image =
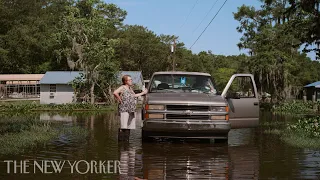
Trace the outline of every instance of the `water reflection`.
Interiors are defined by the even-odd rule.
[[[228,179],[228,146],[216,147],[209,147],[204,144],[173,144],[169,143],[161,144],[155,143],[157,144],[143,144],[142,148],[143,160],[143,172],[144,178],[151,179],[198,179],[202,178],[209,179],[215,178],[216,179]]]
[[[134,147],[130,147],[128,143],[124,142],[122,145],[121,143],[119,147],[120,153],[120,159],[119,157],[120,163],[120,172],[119,179],[121,180],[125,180],[129,178],[127,177],[134,177],[136,173],[135,172],[135,164],[136,154],[135,149]]]
[[[58,121],[71,122],[76,118],[73,116],[67,115],[57,114],[59,113],[55,113],[43,112],[45,113],[41,113],[40,116],[40,120],[53,121]]]
[[[167,142],[163,143],[142,143],[143,171],[144,178],[151,179],[231,179],[258,179],[259,175],[259,149],[253,146],[230,146],[223,144],[209,144],[193,142],[181,143],[173,143]],[[236,130],[239,131],[233,135],[236,135],[241,130]],[[243,136],[247,136],[244,132]],[[248,143],[245,140],[244,143]]]
[[[302,154],[301,163],[301,167],[299,167],[300,175],[298,176],[302,179],[320,179],[319,168],[320,170],[320,151],[307,150],[303,150]]]
[[[85,160],[89,161],[94,160],[121,160],[121,169],[124,174],[71,174],[69,169],[64,169],[63,173],[57,174],[6,174],[6,168],[4,163],[0,163],[0,179],[112,179],[133,179],[137,177],[150,180],[165,179],[284,179],[319,179],[320,169],[319,163],[320,159],[319,151],[298,149],[285,145],[276,135],[264,134],[263,131],[264,126],[256,129],[240,129],[232,130],[229,134],[228,144],[201,143],[196,141],[160,141],[149,143],[141,143],[141,122],[137,118],[137,129],[131,132],[130,142],[119,143],[117,137],[119,122],[118,117],[116,113],[105,113],[96,115],[90,114],[59,116],[45,114],[47,115],[38,116],[44,120],[58,120],[68,126],[80,126],[89,130],[89,136],[82,142],[75,141],[67,137],[62,137],[43,146],[32,149],[26,153],[15,156],[0,157],[2,162],[4,159],[25,160],[35,161],[42,160]],[[292,119],[267,113],[262,115],[262,122],[291,121]],[[141,115],[139,110],[137,116]]]

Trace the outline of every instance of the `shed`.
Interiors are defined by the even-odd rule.
[[[40,87],[39,82],[44,75],[45,74],[0,74],[0,97],[3,98],[39,98],[40,92]]]
[[[82,72],[78,71],[47,71],[43,77],[40,81],[40,104],[61,104],[72,103],[73,101],[74,91],[72,87],[71,83],[75,78],[80,76]]]
[[[316,101],[320,101],[320,81],[318,81],[313,83],[312,83],[305,86],[303,87],[307,90],[306,91],[307,100],[312,100],[313,94],[314,96]]]
[[[142,72],[140,71],[120,71],[118,75],[119,84],[123,83],[121,82],[122,76],[126,75],[130,75],[132,79],[134,85],[135,84],[138,88],[140,90],[142,90],[144,87],[144,83],[145,85],[144,80],[142,74]]]

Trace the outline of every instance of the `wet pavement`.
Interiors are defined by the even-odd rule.
[[[82,142],[74,141],[65,137],[61,137],[57,140],[42,147],[38,147],[24,154],[13,156],[1,157],[0,168],[0,179],[7,179],[121,179],[133,179],[136,177],[143,179],[155,180],[159,179],[163,180],[190,179],[251,179],[320,179],[320,151],[304,149],[300,149],[289,146],[280,141],[276,135],[264,134],[264,127],[253,129],[242,129],[232,130],[229,134],[229,138],[228,143],[204,143],[196,141],[186,141],[182,140],[178,141],[157,141],[145,143],[141,141],[141,121],[137,120],[137,129],[132,131],[129,143],[118,143],[117,138],[117,134],[119,123],[116,113],[105,113],[107,114],[76,117],[77,116],[51,116],[51,120],[58,120],[63,122],[67,125],[77,125],[90,130],[88,137]],[[39,172],[26,174],[16,173],[7,173],[7,167],[3,160],[29,160],[31,165],[33,161],[49,160],[92,161],[116,161],[120,159],[122,175],[112,173],[71,173],[69,167],[65,167],[61,173],[55,173],[47,174]],[[292,119],[285,116],[280,116],[269,113],[261,113],[261,122],[288,121]],[[50,116],[43,115],[39,116],[44,120],[50,120]],[[79,172],[85,172],[82,168]]]

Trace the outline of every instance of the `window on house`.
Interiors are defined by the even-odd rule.
[[[56,85],[54,84],[50,84],[50,92],[56,92]]]
[[[56,91],[56,85],[54,84],[50,84],[50,90],[49,88],[50,95],[50,99],[53,99],[54,98],[54,94]]]

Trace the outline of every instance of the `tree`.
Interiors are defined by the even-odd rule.
[[[266,91],[271,92],[273,98],[282,100],[290,96],[292,89],[295,84],[299,84],[298,80],[292,70],[301,58],[298,47],[294,47],[294,44],[298,43],[299,39],[296,38],[293,30],[287,27],[291,25],[289,21],[292,17],[283,15],[287,5],[285,1],[278,0],[263,4],[259,10],[252,7],[244,6],[240,7],[237,13],[234,14],[235,19],[239,21],[240,25],[237,29],[244,36],[240,39],[239,48],[242,49],[248,49],[251,56],[249,63],[249,71],[254,74],[260,91]]]
[[[299,44],[298,42],[295,46],[300,46],[305,44],[304,51],[306,52],[315,51],[318,58],[320,55],[320,0],[289,0],[285,1],[285,5],[290,5],[289,9],[281,14],[284,16],[290,17],[290,24],[289,29],[295,29],[294,36],[300,40]],[[265,4],[271,4],[275,2],[275,0],[267,0]],[[309,48],[310,45],[316,45],[316,48]]]
[[[115,26],[120,25],[126,13],[112,4],[106,4],[98,0],[87,1],[83,0],[74,3],[72,6],[67,7],[67,15],[62,18],[59,25],[62,30],[55,35],[62,40],[60,44],[65,44],[65,47],[62,47],[58,53],[61,57],[66,57],[69,67],[73,70],[77,68],[83,71],[85,75],[84,79],[90,84],[90,91],[91,103],[93,104],[95,100],[94,91],[95,93],[95,86],[100,87],[105,95],[105,83],[99,84],[102,80],[107,82],[108,87],[115,77],[108,74],[114,74],[118,69],[117,63],[113,57],[114,55],[114,47],[118,44],[119,40],[115,39],[109,39],[107,33],[110,28],[115,28]]]

